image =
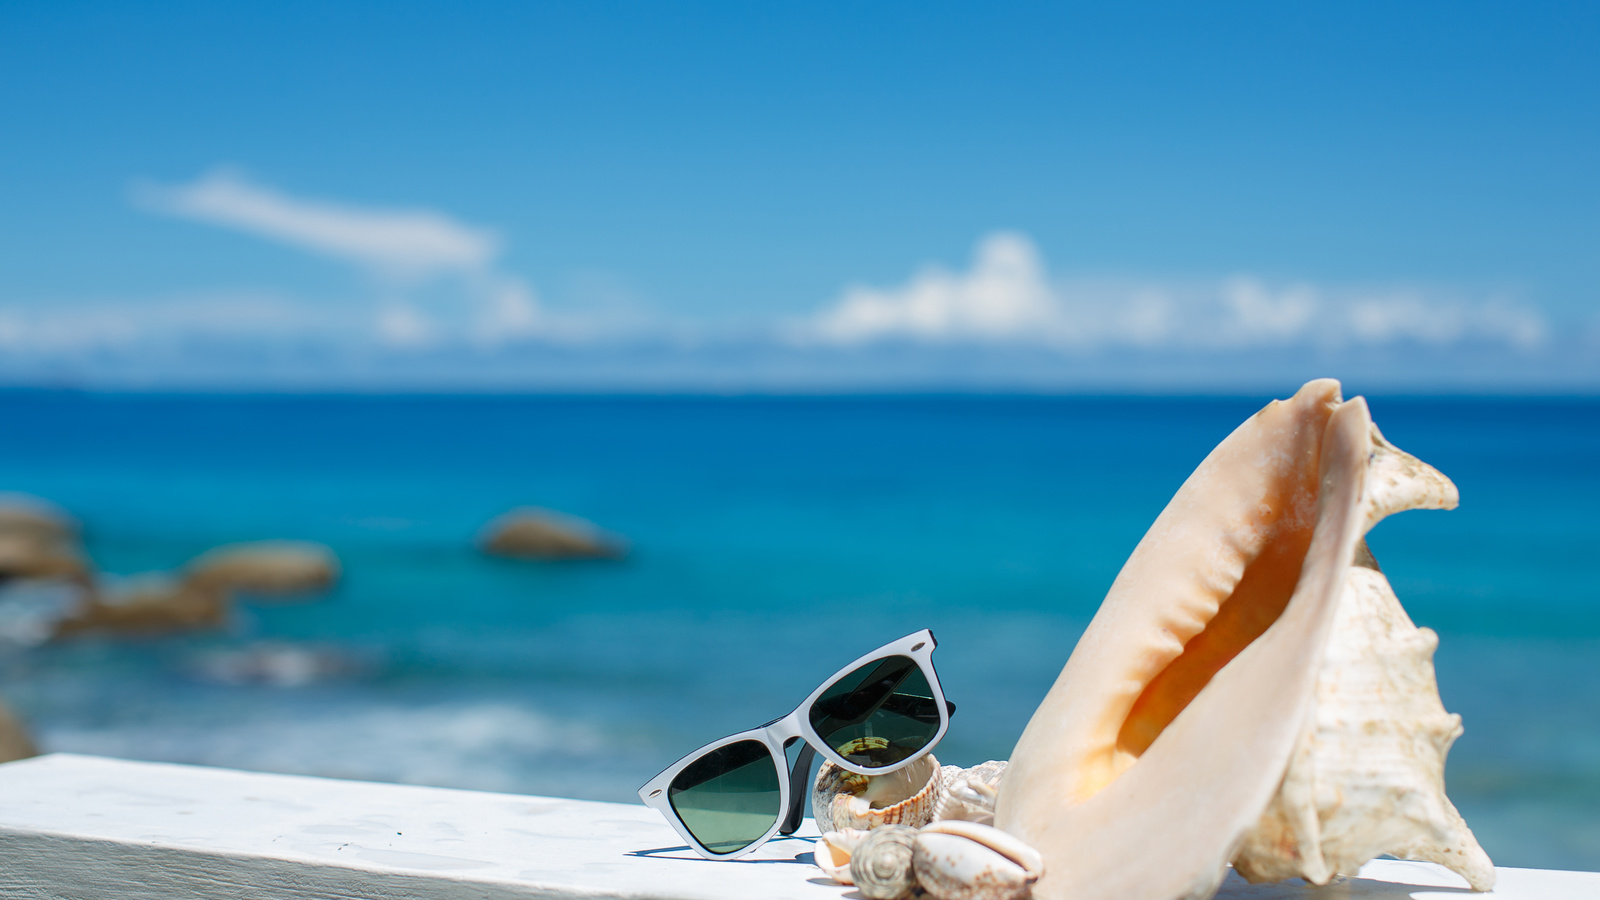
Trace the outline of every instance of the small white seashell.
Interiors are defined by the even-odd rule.
[[[917,883],[913,868],[913,848],[918,835],[915,829],[898,825],[885,825],[869,832],[855,848],[850,860],[850,874],[859,893],[868,900],[900,900],[911,895]]]
[[[931,822],[943,782],[938,761],[930,753],[906,767],[884,775],[870,776],[849,772],[827,761],[820,767],[812,791],[813,816],[822,831],[867,830],[893,824],[916,828]]]
[[[947,820],[934,823],[918,832],[913,849],[913,869],[920,887],[935,900],[1019,900],[1029,894],[1032,886],[1043,873],[1043,860],[1038,852],[1013,836],[987,825],[959,820]]]
[[[853,852],[869,832],[856,829],[848,829],[844,831],[831,831],[826,833],[815,843],[813,854],[815,863],[829,877],[841,884],[849,886],[855,884],[849,870]]]
[[[990,760],[977,766],[965,769],[954,766],[943,766],[943,784],[934,807],[933,820],[961,820],[992,824],[999,783],[1007,766],[1007,761]]]

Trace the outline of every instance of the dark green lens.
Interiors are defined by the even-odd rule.
[[[669,784],[668,796],[673,809],[697,840],[712,853],[725,854],[736,852],[762,837],[775,823],[781,811],[781,791],[776,763],[766,745],[758,741],[744,740],[715,749],[683,769]]]
[[[813,704],[809,712],[810,723],[820,738],[846,759],[868,768],[885,767],[905,759],[926,746],[938,732],[941,717],[931,687],[917,663],[906,656],[893,656],[867,663],[834,683]]]

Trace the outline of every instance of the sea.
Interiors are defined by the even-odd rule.
[[[242,601],[224,629],[200,634],[0,643],[0,695],[23,717],[42,749],[317,775],[633,802],[638,785],[700,744],[787,713],[838,666],[890,640],[928,626],[939,639],[934,661],[957,713],[936,757],[963,766],[1006,757],[1132,548],[1195,464],[1271,397],[915,396],[264,396],[0,392],[0,489],[46,497],[82,521],[87,552],[109,580],[172,570],[219,543],[282,538],[324,542],[340,556],[344,577],[329,594],[301,602]],[[1447,790],[1498,865],[1600,869],[1600,401],[1595,398],[1371,396],[1374,417],[1392,441],[1446,472],[1461,489],[1459,510],[1409,512],[1379,524],[1368,541],[1413,619],[1441,635],[1436,661],[1442,699],[1466,724],[1448,760]],[[540,563],[488,558],[475,548],[481,529],[500,512],[533,505],[584,517],[630,541],[626,561]]]

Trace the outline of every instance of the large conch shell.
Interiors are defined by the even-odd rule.
[[[887,774],[871,776],[849,772],[830,762],[823,762],[814,781],[811,799],[814,817],[821,831],[869,830],[887,825],[900,825],[915,828],[932,821],[943,782],[941,767],[931,753],[911,764]]]
[[[1318,380],[1262,410],[1221,443],[1186,481],[1134,551],[1051,691],[1026,728],[1000,785],[995,824],[1041,851],[1049,870],[1034,889],[1041,900],[1197,900],[1213,895],[1237,852],[1243,875],[1324,881],[1382,852],[1443,862],[1481,891],[1493,885],[1493,867],[1442,792],[1443,757],[1460,724],[1439,705],[1429,657],[1436,638],[1411,626],[1369,559],[1361,538],[1383,516],[1412,508],[1453,508],[1458,496],[1447,478],[1382,439],[1361,397],[1342,403],[1336,380]]]

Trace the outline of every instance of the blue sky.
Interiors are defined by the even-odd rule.
[[[724,389],[1022,388],[1192,390],[1272,386],[1322,373],[1383,389],[1600,389],[1600,8],[1592,4],[1085,5],[775,4],[93,4],[6,2],[0,18],[0,383],[133,387]]]

